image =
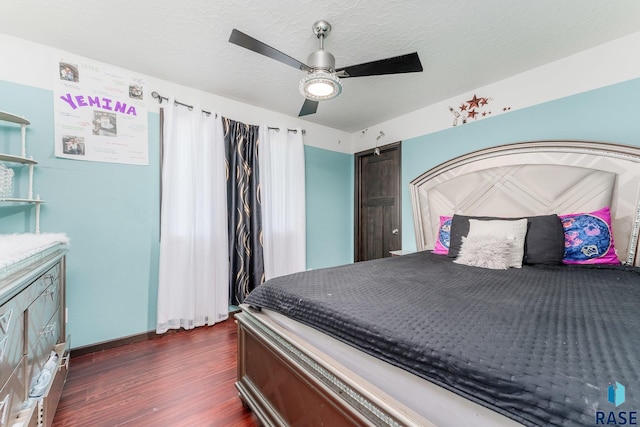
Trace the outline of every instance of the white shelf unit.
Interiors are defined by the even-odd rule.
[[[26,155],[26,128],[30,123],[27,119],[8,112],[0,111],[0,121],[5,122],[14,123],[20,125],[21,131],[21,152],[19,156],[8,154],[0,153],[0,162],[15,163],[13,164],[26,165],[28,168],[28,193],[26,198],[17,197],[5,198],[0,198],[0,202],[7,203],[25,203],[35,205],[35,232],[40,233],[40,207],[44,200],[41,200],[39,195],[33,196],[33,180],[34,168],[37,162]]]

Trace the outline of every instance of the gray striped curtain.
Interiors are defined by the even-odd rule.
[[[227,198],[229,237],[230,275],[230,304],[240,304],[253,289],[264,282],[264,271],[262,235],[261,203],[258,158],[258,142],[259,125],[248,125],[223,117],[225,149],[225,156],[227,179]]]

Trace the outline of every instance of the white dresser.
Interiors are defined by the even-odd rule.
[[[68,243],[49,239],[44,235],[37,235],[35,247],[17,245],[11,241],[9,247],[24,251],[8,260],[0,258],[0,427],[11,426],[50,426],[65,382],[68,368],[68,339],[65,329],[65,257]],[[0,250],[2,246],[2,236],[0,236]]]

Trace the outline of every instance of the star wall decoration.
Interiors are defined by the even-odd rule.
[[[474,94],[473,98],[470,100],[465,102],[469,105],[469,110],[473,109],[474,108],[479,108],[479,105],[482,99],[486,104],[488,102],[486,98],[476,98],[478,97]]]
[[[459,123],[464,124],[471,119],[475,120],[486,117],[492,114],[492,112],[487,105],[494,99],[487,97],[478,97],[475,93],[472,98],[464,102],[457,108],[449,107],[450,111],[454,116],[453,126],[457,126]],[[505,107],[501,110],[505,112],[511,110],[511,107]]]

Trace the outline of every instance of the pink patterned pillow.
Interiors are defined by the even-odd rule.
[[[452,216],[440,216],[440,225],[434,249],[431,253],[438,254],[442,254],[446,255],[449,251],[450,239],[451,224]]]
[[[568,264],[620,264],[615,250],[611,222],[611,214],[608,206],[593,212],[563,215],[559,215],[564,228],[565,240],[565,249],[563,263]]]

